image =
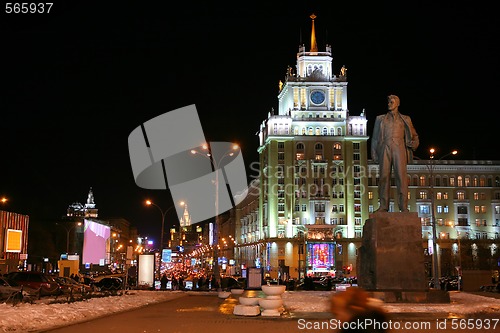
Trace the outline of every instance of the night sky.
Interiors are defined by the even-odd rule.
[[[429,146],[441,147],[436,157],[453,149],[460,149],[459,159],[500,159],[497,143],[498,131],[499,25],[495,10],[470,1],[466,7],[426,2],[395,4],[327,1],[302,1],[298,6],[289,1],[230,3],[210,2],[134,2],[60,1],[53,4],[50,14],[5,14],[4,7],[0,16],[2,53],[0,102],[1,122],[0,194],[10,199],[3,209],[31,216],[32,221],[59,219],[73,201],[85,202],[89,188],[93,189],[100,218],[123,217],[136,226],[142,234],[160,234],[161,216],[157,209],[143,206],[148,197],[165,209],[173,205],[169,192],[139,189],[134,183],[128,153],[128,134],[140,124],[156,116],[195,103],[208,141],[232,141],[241,145],[246,165],[257,160],[258,139],[255,135],[271,108],[277,109],[278,81],[283,80],[288,65],[294,67],[299,44],[303,43],[309,51],[311,22],[309,15],[314,12],[319,51],[324,51],[326,42],[332,46],[334,72],[338,74],[343,64],[347,67],[349,112],[357,116],[365,108],[370,134],[376,115],[386,112],[386,96],[394,93],[401,98],[400,112],[411,116],[421,143],[416,155],[426,159]],[[166,224],[172,223],[175,216],[172,209]]]

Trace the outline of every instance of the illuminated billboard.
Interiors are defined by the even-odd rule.
[[[6,240],[6,252],[14,252],[19,253],[21,252],[22,244],[22,230],[7,229]]]
[[[147,286],[152,287],[154,284],[154,278],[155,260],[155,256],[150,254],[139,255],[138,270],[138,286]]]
[[[307,263],[309,267],[311,267],[313,272],[327,272],[331,270],[335,265],[335,255],[334,257],[335,244],[329,243],[311,243],[307,244],[308,249],[307,254]]]
[[[107,244],[109,240],[110,236],[110,227],[90,220],[84,219],[84,235],[83,250],[82,263],[87,264],[101,264],[105,264]]]

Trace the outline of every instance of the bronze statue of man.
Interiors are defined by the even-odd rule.
[[[387,212],[389,209],[391,184],[392,173],[394,172],[398,205],[401,212],[408,212],[408,191],[407,164],[413,160],[413,151],[419,146],[419,138],[409,116],[399,113],[400,98],[395,95],[388,95],[388,113],[376,117],[371,144],[371,155],[374,162],[379,164],[379,183],[378,187],[380,206],[377,212]]]

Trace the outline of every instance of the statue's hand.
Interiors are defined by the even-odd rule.
[[[413,150],[417,149],[416,148],[415,140],[414,142],[413,140],[411,141],[406,145]]]

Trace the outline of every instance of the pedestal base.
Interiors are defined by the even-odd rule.
[[[261,316],[275,317],[279,317],[281,316],[281,312],[277,310],[273,309],[266,309],[261,312]]]
[[[362,246],[360,247],[358,259],[358,285],[368,291],[415,292],[423,292],[429,290],[424,268],[424,255],[422,245],[422,229],[420,220],[417,213],[409,212],[393,213],[379,212],[370,215],[363,228]]]
[[[245,316],[257,316],[261,313],[260,308],[258,305],[244,305],[238,304],[240,305],[235,305],[233,312],[234,315]]]

